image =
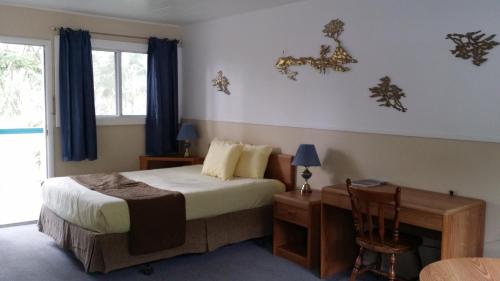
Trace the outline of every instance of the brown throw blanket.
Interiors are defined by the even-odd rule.
[[[186,216],[185,203],[185,198],[181,193],[172,191],[158,189],[150,186],[142,182],[137,182],[129,179],[117,173],[109,174],[93,174],[76,176],[70,177],[80,184],[90,189],[98,192],[125,200],[128,205],[130,217],[129,248],[130,255],[137,255],[150,253],[179,246],[185,243]]]

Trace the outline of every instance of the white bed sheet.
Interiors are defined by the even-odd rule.
[[[278,180],[262,179],[235,178],[225,181],[201,174],[202,165],[196,165],[173,168],[128,172],[120,173],[124,176],[133,180],[140,181],[157,188],[168,190],[178,191],[185,195],[186,203],[186,215],[188,220],[210,217],[232,212],[260,207],[271,204],[275,193],[285,191],[285,185]],[[63,219],[87,229],[102,233],[118,233],[129,232],[130,224],[128,206],[124,200],[99,193],[88,189],[68,177],[57,177],[46,180],[42,187],[43,204]]]

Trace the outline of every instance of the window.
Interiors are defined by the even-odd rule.
[[[93,73],[94,81],[94,98],[96,115],[107,116],[118,115],[116,104],[117,100],[116,86],[115,57],[115,53],[108,51],[99,51],[93,50],[92,53]]]
[[[95,108],[98,124],[120,124],[143,123],[146,114],[147,88],[147,45],[143,44],[119,42],[94,39],[92,41],[92,56],[95,100]]]
[[[122,73],[121,77],[122,95],[122,113],[125,115],[146,115],[146,104],[147,98],[146,94],[147,88],[147,55],[138,53],[132,53],[122,52],[121,63],[121,69]]]
[[[96,118],[97,125],[124,125],[145,124],[145,120],[147,101],[147,44],[95,39],[91,39],[92,43],[92,54]],[[54,42],[55,50],[55,65],[56,81],[58,81],[59,36],[57,35]],[[58,83],[55,83],[56,91],[55,108],[59,108],[59,104]],[[179,92],[182,92],[182,73],[179,69]],[[56,110],[56,126],[60,127],[60,121],[59,112]],[[179,68],[181,64],[182,55],[179,52]]]
[[[146,113],[147,61],[147,55],[142,53],[136,53],[116,51],[107,51],[93,50],[92,54],[94,79],[95,107],[97,116],[131,116],[135,115],[144,116]]]

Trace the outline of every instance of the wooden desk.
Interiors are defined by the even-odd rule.
[[[485,212],[485,201],[457,196],[450,196],[446,194],[403,187],[401,204],[400,219],[402,223],[436,231],[441,235],[441,259],[464,257],[477,257],[483,255]],[[324,278],[352,267],[357,251],[355,244],[355,235],[351,213],[351,205],[345,184],[341,184],[322,188],[321,222],[321,277]],[[378,187],[373,187],[369,190],[394,192],[396,186],[386,185]],[[393,214],[388,209],[385,213],[387,218],[392,218]]]
[[[456,259],[451,259],[439,261],[428,265],[420,272],[420,281],[460,281],[464,280],[485,281],[489,281],[500,280],[500,259],[486,258],[460,258]]]

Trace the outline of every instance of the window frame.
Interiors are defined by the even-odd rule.
[[[96,121],[97,125],[124,125],[145,124],[146,115],[124,115],[122,111],[122,58],[121,54],[124,52],[129,53],[136,53],[147,54],[147,44],[124,42],[107,40],[97,39],[91,39],[92,47],[92,51],[105,51],[114,53],[115,73],[115,87],[116,95],[115,99],[116,107],[116,115],[96,115]]]
[[[0,42],[10,44],[22,44],[40,46],[44,47],[44,83],[45,99],[44,108],[45,114],[44,127],[46,139],[45,146],[46,144],[45,153],[45,164],[46,176],[49,178],[54,176],[54,127],[53,116],[56,115],[55,106],[55,97],[53,96],[52,63],[52,43],[50,40],[36,39],[34,38],[22,37],[0,36]]]
[[[99,39],[91,39],[92,49],[93,50],[129,52],[138,53],[143,53],[147,54],[148,47],[147,43],[138,43],[119,41]],[[128,125],[144,125],[146,122],[146,115],[110,115],[106,116],[102,115],[96,115],[96,125],[99,126]],[[55,93],[54,110],[56,115],[55,122],[56,127],[60,127],[59,98],[59,52],[60,36],[56,35],[54,38],[54,63],[55,85],[54,83]],[[116,58],[115,60],[115,70],[116,68]],[[120,70],[120,76],[121,74],[121,68]]]
[[[110,50],[116,49],[121,49],[126,52],[142,52],[147,53],[148,43],[136,43],[120,41],[99,39],[90,39],[94,50],[95,47]],[[54,84],[55,96],[52,103],[55,114],[55,126],[60,128],[59,97],[59,54],[60,36],[55,34],[53,43],[54,57]],[[96,116],[96,125],[99,126],[128,125],[143,125],[147,122],[145,116],[131,115],[126,116],[118,116],[100,117]],[[183,72],[182,63],[183,59],[182,46],[178,45],[178,92],[178,116],[180,120],[183,113]]]

